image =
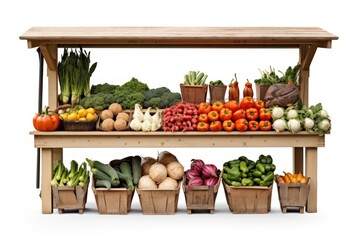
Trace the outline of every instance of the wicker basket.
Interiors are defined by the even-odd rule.
[[[59,128],[60,130],[71,131],[92,131],[96,130],[96,124],[99,117],[97,115],[97,118],[92,121],[69,121],[61,119],[60,127]],[[73,107],[73,105],[69,104],[65,104],[57,107],[54,112],[58,113],[60,109],[61,110],[65,110],[65,109]]]

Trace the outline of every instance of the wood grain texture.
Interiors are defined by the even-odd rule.
[[[330,48],[332,40],[338,39],[338,37],[320,28],[314,27],[33,27],[20,36],[20,39],[28,41],[28,47],[34,47],[44,43],[50,44],[69,45],[86,45],[95,47],[115,45],[124,47],[128,46],[145,47],[189,47],[193,46],[212,47],[238,47],[246,45],[253,47],[260,45],[265,45],[275,47],[283,45],[288,45],[288,47],[297,47],[301,44],[313,44],[319,47],[323,47]]]

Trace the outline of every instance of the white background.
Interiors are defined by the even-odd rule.
[[[0,8],[1,44],[0,66],[2,115],[1,120],[2,137],[0,217],[2,223],[0,239],[14,239],[25,237],[41,239],[88,238],[102,237],[121,238],[125,237],[166,238],[224,237],[241,239],[245,237],[275,239],[283,238],[302,239],[316,235],[346,238],[356,234],[356,219],[359,214],[359,177],[358,136],[359,132],[357,88],[359,84],[358,64],[359,15],[353,1],[235,1],[79,1],[27,1],[13,0]],[[272,208],[270,214],[247,215],[231,214],[226,203],[222,185],[217,197],[215,214],[187,214],[184,195],[180,191],[178,213],[171,216],[148,216],[142,215],[138,197],[135,193],[131,212],[124,216],[98,215],[93,194],[90,188],[86,212],[82,215],[71,213],[60,215],[56,211],[51,215],[41,215],[41,202],[38,196],[39,190],[35,188],[36,150],[33,146],[33,137],[28,134],[33,128],[31,120],[37,108],[38,58],[36,49],[27,49],[26,41],[20,41],[18,37],[32,26],[289,26],[300,27],[307,26],[320,27],[338,36],[339,40],[333,42],[332,49],[318,49],[311,66],[310,89],[310,104],[321,102],[332,118],[332,133],[326,136],[326,146],[318,150],[318,212],[313,214],[281,213],[276,189],[273,189]],[[91,83],[107,83],[122,84],[133,76],[153,87],[166,86],[177,92],[185,74],[188,70],[199,70],[209,74],[209,80],[221,79],[228,84],[236,71],[242,88],[247,77],[251,82],[260,75],[258,69],[267,69],[270,65],[279,70],[285,70],[287,66],[296,64],[298,51],[289,50],[177,49],[127,49],[123,50],[105,49],[92,49],[91,60],[99,62]],[[278,168],[277,173],[291,170],[291,149],[284,148],[194,149],[166,149],[174,153],[187,169],[192,158],[201,158],[208,163],[214,163],[220,168],[223,162],[242,155],[255,159],[260,153],[271,154]],[[65,162],[74,159],[82,161],[87,157],[104,161],[136,154],[156,157],[157,152],[165,149],[66,149],[64,153]]]

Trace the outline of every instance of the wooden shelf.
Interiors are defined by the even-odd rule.
[[[58,105],[58,75],[57,71],[58,53],[58,48],[71,47],[98,48],[216,48],[299,48],[300,78],[301,78],[300,93],[304,105],[308,105],[309,79],[309,68],[317,48],[331,48],[332,41],[338,39],[338,37],[318,27],[33,27],[19,37],[23,40],[27,40],[28,48],[39,47],[47,63],[48,89],[48,106],[54,110]],[[184,147],[293,147],[293,166],[294,172],[303,172],[312,179],[306,208],[306,212],[317,212],[317,147],[325,147],[325,137],[305,132],[294,134],[287,132],[278,133],[272,132],[219,132],[215,133],[209,132],[202,133],[196,132],[177,133],[156,132],[152,133],[134,132],[69,132],[65,131],[49,132],[40,132],[34,131],[30,133],[34,136],[34,146],[41,149],[41,162],[42,174],[41,179],[42,213],[49,213],[53,211],[50,181],[54,164],[63,156],[63,148],[155,147],[159,148]]]
[[[185,147],[269,147],[325,147],[325,137],[315,134],[311,134],[304,132],[293,134],[286,132],[277,133],[272,131],[268,132],[184,132],[118,132],[114,131],[110,132],[97,131],[79,132],[64,131],[46,132],[41,132],[35,131],[30,133],[35,136],[35,147],[38,148],[103,148],[107,147],[111,148],[126,147],[138,148],[149,147],[162,148]]]

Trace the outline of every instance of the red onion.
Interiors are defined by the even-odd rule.
[[[203,168],[202,169],[202,174],[203,178],[207,179],[205,178],[216,177],[217,179],[218,175],[217,173],[218,171],[217,167],[213,164],[205,164]]]
[[[200,177],[194,177],[190,179],[188,183],[189,190],[191,190],[194,186],[198,186],[203,185],[203,179]]]
[[[186,177],[187,183],[191,178],[196,177],[200,177],[200,172],[198,172],[198,171],[194,169],[189,169],[191,170],[187,170],[186,173]]]
[[[204,165],[205,165],[203,161],[200,159],[192,159],[191,162],[191,169],[195,169],[196,171],[201,172]]]
[[[216,185],[219,179],[215,177],[211,177],[209,178],[208,178],[204,180],[204,184],[208,186],[212,186]]]

